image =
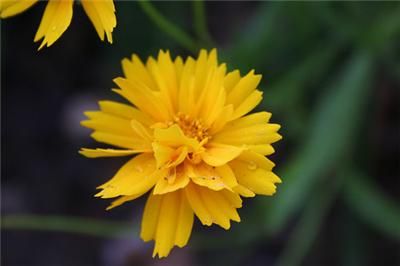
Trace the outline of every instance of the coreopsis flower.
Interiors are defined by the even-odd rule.
[[[48,47],[54,43],[65,31],[69,26],[71,22],[73,14],[73,8],[74,0],[49,0],[48,2],[38,30],[34,38],[34,42],[42,40],[42,42],[39,48],[40,49],[46,46]],[[80,2],[85,11],[95,28],[101,40],[103,41],[106,34],[108,42],[112,43],[112,32],[116,25],[115,9],[113,0],[80,0]],[[39,1],[37,0],[0,0],[0,18],[6,18],[18,14],[26,10]]]
[[[118,198],[107,208],[110,209],[137,198],[149,192],[143,215],[140,234],[143,241],[155,240],[153,256],[166,257],[174,245],[181,247],[186,245],[191,234],[195,215],[203,225],[217,224],[225,229],[230,229],[230,221],[241,221],[237,211],[242,205],[242,197],[253,197],[257,194],[266,195],[273,195],[276,190],[275,184],[282,181],[272,171],[274,163],[265,157],[275,152],[270,144],[282,138],[277,132],[281,126],[269,123],[271,114],[267,112],[260,112],[249,114],[262,100],[262,92],[256,89],[262,77],[252,71],[242,77],[238,70],[227,73],[227,65],[218,63],[216,49],[208,53],[203,49],[196,60],[189,56],[184,62],[180,56],[172,61],[169,52],[160,51],[157,59],[150,57],[145,64],[134,54],[131,59],[123,59],[122,65],[125,76],[113,80],[120,88],[113,90],[127,100],[129,105],[112,101],[99,101],[100,110],[85,113],[89,119],[81,122],[83,126],[94,129],[92,136],[96,141],[116,146],[122,149],[81,149],[80,153],[91,158],[98,157],[133,156],[115,175],[111,180],[98,187],[101,191],[95,196],[103,198]]]

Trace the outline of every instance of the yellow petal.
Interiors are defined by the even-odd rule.
[[[190,114],[190,112],[195,103],[195,79],[194,75],[195,67],[195,61],[193,58],[189,57],[186,61],[183,67],[180,81],[179,85],[178,98],[178,110],[185,114]]]
[[[233,192],[226,190],[221,191],[222,194],[230,204],[232,206],[236,208],[241,208],[242,206],[242,200],[239,194],[235,193],[231,193]]]
[[[159,92],[152,90],[145,85],[134,80],[129,80],[122,78],[117,78],[113,81],[123,90],[113,90],[128,100],[136,106],[142,111],[149,115],[156,121],[166,121],[170,120],[171,116],[169,110],[165,107],[164,103],[160,99]]]
[[[153,253],[153,258],[157,255],[161,258],[167,256],[174,245],[181,247],[185,246],[190,236],[193,224],[193,220],[194,216],[192,211],[183,192],[181,190],[173,193],[169,193],[164,195],[158,195],[150,194],[145,207],[142,222],[141,237],[144,241],[155,240],[155,245]]]
[[[131,124],[130,120],[122,118],[112,115],[99,111],[88,111],[84,113],[90,120],[81,121],[81,125],[95,130],[103,131],[119,135],[127,136],[132,137],[130,136],[135,136]]]
[[[89,158],[106,157],[111,157],[126,156],[138,153],[141,153],[145,151],[141,150],[143,151],[133,150],[125,150],[105,149],[99,149],[101,148],[93,149],[83,148],[78,152],[81,154]]]
[[[189,185],[185,187],[184,191],[190,205],[196,215],[199,219],[202,224],[210,226],[213,222],[212,216],[211,215],[204,203],[202,198],[198,191],[199,187],[199,186],[189,183]]]
[[[141,196],[143,194],[134,194],[136,195],[128,196],[122,196],[112,202],[106,209],[106,210],[110,210],[123,204],[128,201],[131,201]]]
[[[234,173],[230,167],[226,164],[215,168],[215,170],[217,174],[221,178],[223,183],[228,187],[231,189],[237,186],[238,184]]]
[[[276,192],[276,188],[275,183],[280,183],[281,181],[273,172],[264,169],[260,167],[255,167],[251,164],[250,164],[236,160],[230,163],[230,165],[235,173],[239,184],[251,191],[257,194],[268,195],[272,195]]]
[[[215,70],[214,74],[206,86],[203,90],[204,94],[204,98],[201,102],[201,96],[198,104],[198,108],[200,109],[198,116],[202,119],[203,123],[208,127],[210,127],[223,111],[225,106],[226,96],[226,92],[223,86],[223,81],[225,74],[227,65],[223,64]]]
[[[113,30],[116,26],[116,22],[115,9],[114,5],[113,0],[81,0],[82,5],[85,11],[92,23],[96,30],[99,36],[102,41],[104,40],[104,34],[106,34],[108,42],[112,44],[112,34]]]
[[[253,113],[240,118],[229,123],[228,123],[224,129],[226,129],[229,131],[234,130],[238,130],[250,127],[255,125],[268,123],[271,117],[271,113],[267,112],[256,112],[258,113]]]
[[[136,108],[133,107],[128,105],[112,101],[99,101],[100,110],[106,113],[122,118],[129,119],[129,120],[134,119],[146,126],[150,127],[154,122],[149,116]]]
[[[175,237],[175,243],[177,246],[182,247],[186,245],[190,237],[194,220],[194,215],[189,203],[183,190],[181,190],[180,193],[180,205],[178,215],[177,229]]]
[[[153,148],[155,158],[157,162],[157,168],[159,169],[163,167],[171,167],[176,166],[183,162],[187,155],[188,155],[188,151],[187,147],[183,146],[176,149],[170,148],[169,146],[163,145],[157,142],[153,142],[152,146]]]
[[[254,69],[247,74],[247,75],[240,79],[240,80],[235,86],[229,93],[227,97],[227,103],[229,104],[233,104],[235,108],[236,108],[242,104],[243,100],[247,98],[248,96],[252,94],[257,87],[261,79],[261,75],[255,75],[254,73]]]
[[[178,125],[175,124],[166,129],[156,128],[154,131],[154,139],[158,142],[173,148],[177,148],[181,146],[186,146],[191,149],[190,151],[196,150],[200,147],[199,142],[192,138],[187,137],[183,132]]]
[[[200,186],[206,187],[212,190],[217,190],[215,191],[221,190],[225,188],[230,188],[224,182],[222,178],[218,174],[214,167],[209,166],[203,163],[191,166],[188,167],[188,171],[187,174],[194,183]]]
[[[273,162],[266,157],[262,155],[252,151],[246,150],[241,153],[237,158],[237,160],[243,162],[247,164],[249,169],[253,169],[262,168],[269,171],[272,170],[275,165]]]
[[[190,180],[186,172],[186,170],[184,166],[181,166],[177,167],[171,168],[168,175],[160,179],[157,183],[154,189],[154,194],[163,194],[172,192],[185,187],[189,182]]]
[[[218,191],[214,191],[204,187],[198,186],[191,183],[185,188],[186,196],[195,214],[199,218],[203,225],[212,225],[210,224],[215,223],[226,229],[230,229],[230,219],[236,221],[240,221],[240,218],[235,209],[241,206],[241,199],[234,193],[227,191],[229,190]]]
[[[138,121],[134,119],[133,118],[130,122],[130,125],[134,132],[144,140],[148,142],[151,142],[153,139],[150,128],[144,126]]]
[[[249,145],[247,146],[249,150],[250,150],[265,156],[273,154],[275,151],[271,144],[259,144],[257,145]]]
[[[73,9],[73,0],[50,0],[47,5],[43,16],[38,30],[35,36],[34,41],[36,42],[43,38],[43,40],[39,48],[40,49],[46,45],[48,47],[52,45],[64,32],[69,26],[72,19]]]
[[[207,209],[211,215],[214,223],[219,225],[226,230],[230,228],[230,221],[231,219],[238,222],[240,221],[240,217],[237,213],[236,209],[228,199],[224,197],[220,191],[214,191],[204,188],[199,187],[198,191]]]
[[[216,49],[211,50],[209,55],[205,49],[202,49],[199,53],[198,59],[195,63],[195,70],[194,75],[196,79],[195,86],[195,96],[199,96],[201,91],[202,91],[208,78],[210,74],[210,70],[216,67],[217,67],[218,63],[217,58],[217,53]]]
[[[232,104],[225,106],[221,111],[221,112],[216,118],[209,131],[210,134],[213,135],[224,128],[228,121],[230,121],[233,113],[233,105]]]
[[[0,18],[5,18],[16,15],[23,12],[28,9],[36,3],[39,1],[37,0],[1,0],[0,3]]]
[[[177,80],[179,82],[180,81],[184,66],[183,59],[179,56],[177,56],[174,61],[174,65],[176,70]],[[180,84],[176,84],[178,85]]]
[[[139,57],[135,54],[133,54],[130,61],[127,57],[122,60],[122,66],[124,74],[128,80],[136,81],[137,82],[142,83],[149,88],[153,90],[157,90],[155,82],[147,69]]]
[[[103,143],[123,148],[137,150],[146,150],[151,149],[151,147],[148,142],[143,141],[143,140],[138,138],[128,137],[102,131],[95,131],[95,132],[91,134],[91,137],[97,141]]]
[[[143,135],[139,135],[137,128],[133,128],[132,125],[136,120],[131,120],[118,116],[100,111],[94,112],[85,112],[85,115],[91,119],[80,122],[82,126],[92,129],[96,131],[91,135],[98,141],[117,146],[137,150],[151,150],[151,137],[144,137]],[[136,124],[140,124],[138,121]]]
[[[224,81],[224,87],[227,93],[231,92],[232,90],[240,80],[241,79],[239,70],[235,70],[231,72],[230,72],[225,76]]]
[[[147,200],[144,210],[143,215],[141,226],[141,230],[140,237],[145,241],[149,241],[155,238],[155,235],[157,227],[159,216],[163,195],[155,195],[152,193],[150,193]]]
[[[111,180],[98,187],[103,190],[95,195],[103,198],[109,198],[126,195],[128,196],[136,194],[143,194],[153,187],[160,177],[165,173],[161,171],[157,171],[155,167],[155,161],[152,154],[140,154],[126,163],[116,174]]]
[[[237,193],[241,196],[246,197],[254,197],[255,195],[256,194],[247,188],[239,184],[238,186],[237,184],[237,186],[233,188],[233,191]]]
[[[203,161],[212,166],[220,166],[232,160],[241,154],[244,149],[239,147],[222,144],[212,142],[214,143],[209,143],[206,148],[205,152],[201,153],[201,158],[202,156]]]
[[[213,136],[213,141],[223,143],[234,145],[247,144],[270,144],[282,138],[277,132],[279,130],[280,126],[276,124],[262,123],[255,124],[243,126],[237,126],[231,122],[227,125],[219,132]],[[238,118],[239,124],[241,119]]]
[[[178,86],[176,69],[174,64],[171,58],[169,51],[163,52],[165,51],[160,50],[158,56],[157,64],[149,65],[149,70],[157,83],[164,101],[169,102],[173,111],[178,109],[177,108]]]
[[[252,110],[261,102],[263,93],[261,91],[255,90],[257,91],[254,91],[242,102],[240,104],[234,111],[233,116],[232,114],[231,120],[237,119],[238,118],[246,114]]]

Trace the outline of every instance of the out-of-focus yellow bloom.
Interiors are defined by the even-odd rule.
[[[39,48],[40,49],[46,46],[48,47],[54,43],[65,31],[71,23],[73,12],[73,6],[74,0],[49,0],[47,5],[38,30],[34,39],[35,42],[42,40],[42,42]],[[103,41],[106,34],[108,42],[112,43],[112,32],[116,25],[115,7],[114,6],[113,0],[80,0],[81,3],[85,11],[95,28],[101,40]],[[0,18],[6,18],[21,13],[39,1],[37,0],[0,0]]]
[[[277,132],[281,126],[269,123],[271,114],[267,112],[249,113],[262,101],[262,92],[256,89],[262,77],[252,71],[243,77],[237,70],[227,73],[226,64],[218,64],[216,49],[208,53],[203,49],[196,60],[189,56],[184,62],[180,56],[172,61],[169,52],[160,51],[157,59],[150,57],[145,64],[135,55],[121,62],[125,77],[113,79],[120,89],[113,89],[133,105],[124,104],[111,101],[99,101],[100,111],[92,111],[84,113],[90,119],[82,121],[82,125],[95,130],[91,137],[100,142],[116,146],[123,149],[91,149],[83,148],[80,153],[90,158],[137,155],[128,161],[111,180],[98,187],[101,191],[96,196],[104,198],[119,197],[107,209],[112,208],[139,197],[150,191],[142,219],[141,237],[144,241],[155,240],[153,256],[166,257],[175,244],[180,247],[185,246],[190,236],[195,214],[203,225],[209,226],[214,223],[226,229],[230,229],[230,219],[239,223],[240,219],[236,209],[242,206],[242,197],[252,197],[257,194],[266,195],[273,195],[276,190],[275,184],[282,181],[272,171],[275,164],[265,157],[275,152],[270,144],[282,138]]]

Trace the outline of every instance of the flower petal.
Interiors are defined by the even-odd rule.
[[[1,0],[0,3],[0,18],[5,18],[16,15],[23,12],[28,9],[36,3],[39,1],[37,0]]]
[[[123,204],[128,201],[131,201],[143,195],[141,194],[134,194],[136,195],[126,196],[122,196],[112,202],[106,209],[106,210],[110,210]]]
[[[99,36],[102,41],[104,40],[104,34],[106,34],[108,42],[112,44],[112,34],[113,30],[116,26],[117,22],[116,23],[115,9],[114,5],[113,0],[95,0],[97,1],[89,0],[81,0],[82,5],[86,13],[91,21],[97,32]]]
[[[250,97],[248,96],[255,92],[254,91],[257,87],[260,82],[262,76],[260,75],[256,75],[254,74],[254,70],[252,70],[245,76],[238,81],[236,85],[232,89],[229,93],[227,97],[227,103],[229,104],[233,104],[235,108],[238,108],[243,103],[243,99]],[[236,75],[235,79],[237,77],[237,73]]]
[[[132,107],[132,106],[112,101],[99,101],[100,110],[104,112],[105,113],[113,115],[121,118],[130,119],[128,120],[134,119],[146,126],[150,126],[155,123],[154,122],[149,116],[136,108]]]
[[[152,154],[140,154],[126,163],[117,173],[111,180],[100,186],[98,188],[103,190],[95,195],[103,198],[109,198],[126,195],[128,196],[136,194],[144,194],[155,185],[155,184],[164,173],[164,172],[156,170],[155,161]]]
[[[50,0],[47,5],[43,16],[38,30],[35,36],[34,41],[36,42],[43,38],[43,40],[39,48],[40,51],[45,45],[48,47],[52,45],[64,32],[67,29],[71,22],[73,13],[73,0]]]
[[[237,118],[241,117],[249,112],[255,108],[261,101],[263,92],[257,90],[255,91],[254,91],[235,109],[233,114],[231,118],[231,120],[237,119]]]
[[[218,191],[224,189],[224,188],[231,189],[224,182],[222,178],[218,174],[216,170],[212,167],[203,163],[201,164],[194,165],[192,166],[188,166],[188,170],[187,174],[193,182],[200,186],[206,187],[212,190]]]
[[[149,241],[155,238],[156,231],[158,222],[161,205],[164,195],[155,195],[152,193],[150,193],[147,200],[144,210],[143,215],[141,226],[141,231],[140,235],[143,240],[145,241]]]
[[[81,154],[89,158],[108,157],[128,156],[133,154],[145,152],[146,151],[140,150],[123,150],[109,149],[105,149],[97,148],[95,149],[83,148],[78,152]]]
[[[100,131],[95,131],[95,132],[91,134],[91,137],[97,141],[103,143],[123,148],[137,150],[135,149],[140,149],[147,150],[147,149],[152,146],[146,145],[149,143],[144,142],[142,139],[130,137],[122,136],[106,132]]]
[[[183,132],[178,125],[175,124],[166,129],[158,128],[157,127],[154,131],[154,137],[155,141],[173,148],[177,148],[181,146],[185,146],[192,149],[189,150],[191,151],[195,151],[200,148],[199,142],[192,138],[187,137]]]
[[[245,148],[239,148],[239,147],[222,144],[213,142],[208,144],[205,151],[201,154],[203,161],[212,166],[219,166],[223,165],[232,160],[241,154],[244,149]]]
[[[176,149],[170,148],[169,146],[163,145],[157,142],[153,142],[152,146],[153,146],[154,155],[156,159],[157,163],[157,168],[159,169],[163,167],[167,168],[176,166],[182,163],[185,159],[188,154],[188,148],[184,146],[182,146]]]
[[[235,70],[231,72],[230,72],[225,76],[224,81],[224,86],[227,93],[230,93],[232,90],[240,80],[241,78],[239,70]]]
[[[177,100],[178,96],[177,87],[177,76],[174,64],[170,56],[169,50],[165,52],[160,49],[158,56],[157,61],[151,57],[149,59],[147,63],[147,67],[158,87],[162,101],[167,105],[171,113],[177,110]]]
[[[186,170],[184,166],[178,166],[180,167],[175,167],[170,169],[168,175],[160,179],[157,183],[154,189],[154,194],[163,194],[172,192],[185,187],[189,182],[190,180],[187,174]]]
[[[193,222],[193,213],[182,191],[162,195],[155,195],[151,193],[146,204],[142,222],[141,237],[144,241],[155,240],[155,245],[153,253],[153,258],[157,255],[161,258],[167,256],[174,245],[178,245],[180,248],[186,245],[191,233]]]
[[[251,191],[257,194],[268,195],[272,195],[276,192],[276,188],[275,183],[280,183],[281,181],[272,171],[264,169],[260,167],[254,167],[242,161],[236,160],[232,162],[231,161],[230,165],[235,173],[239,184]]]
[[[156,121],[166,121],[170,120],[171,116],[169,111],[166,107],[164,103],[160,100],[159,91],[154,91],[149,88],[144,84],[134,80],[130,80],[122,78],[117,78],[113,81],[123,90],[114,89],[114,91],[122,96],[128,100],[142,111],[149,115]]]
[[[81,122],[81,125],[95,130],[104,131],[112,133],[119,135],[128,136],[134,136],[134,132],[131,126],[130,120],[122,118],[112,115],[99,111],[88,111],[84,113],[89,119]]]
[[[252,151],[246,150],[248,151],[243,151],[237,158],[237,160],[246,163],[248,168],[252,170],[258,168],[262,168],[266,170],[271,171],[275,165],[273,162],[266,157],[262,155]]]
[[[230,219],[240,222],[240,218],[236,210],[237,206],[241,205],[241,199],[231,194],[235,194],[226,190],[223,192],[219,191],[215,191],[193,184],[189,184],[185,189],[186,195],[191,206],[195,214],[199,218],[203,225],[212,225],[210,224],[215,223],[226,229],[230,229]]]
[[[213,141],[223,143],[234,145],[247,144],[260,144],[264,145],[266,144],[270,144],[282,138],[277,132],[280,128],[280,125],[276,124],[272,124],[265,122],[270,117],[269,113],[263,112],[249,115],[230,122],[219,132],[213,136]]]
[[[136,54],[132,54],[131,59],[125,58],[122,61],[122,66],[124,74],[128,80],[136,81],[137,82],[142,83],[150,89],[155,90],[157,89],[155,82],[146,67],[141,60]]]
[[[237,184],[237,186],[233,188],[233,192],[234,191],[240,195],[240,196],[247,197],[254,197],[255,195],[255,193],[243,186],[239,184],[238,186]]]
[[[215,168],[215,170],[217,174],[221,178],[223,183],[229,188],[231,189],[237,186],[238,184],[234,173],[227,163],[225,164]]]

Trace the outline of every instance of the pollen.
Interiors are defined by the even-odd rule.
[[[208,132],[208,128],[204,126],[201,120],[202,119],[194,119],[188,115],[180,112],[179,112],[173,117],[172,121],[167,122],[168,127],[174,125],[172,124],[177,124],[181,129],[187,137],[193,138],[199,141],[201,141],[205,139],[210,139],[211,137]]]

